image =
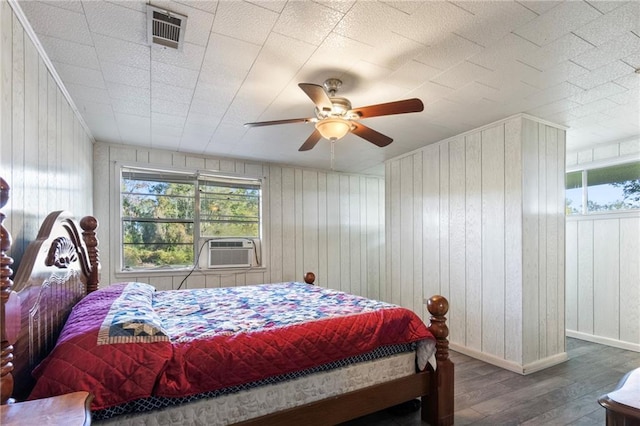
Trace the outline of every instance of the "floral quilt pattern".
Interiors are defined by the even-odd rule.
[[[248,333],[300,324],[312,320],[320,320],[328,318],[360,314],[365,312],[398,307],[391,304],[341,292],[299,283],[273,284],[241,287],[221,288],[213,292],[209,289],[194,289],[187,292],[159,292],[154,295],[153,308],[162,320],[162,325],[173,342],[186,342],[218,335],[232,335],[236,333]]]

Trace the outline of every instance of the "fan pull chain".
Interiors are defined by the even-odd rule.
[[[335,140],[332,140],[330,141],[331,145],[331,170],[333,171],[335,170],[334,166],[335,158]]]

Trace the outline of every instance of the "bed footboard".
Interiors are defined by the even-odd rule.
[[[436,358],[437,368],[434,372],[431,366],[427,366],[431,374],[429,386],[429,395],[422,398],[422,419],[432,425],[444,426],[453,425],[454,421],[454,364],[449,358],[449,343],[447,339],[449,332],[445,316],[448,312],[449,306],[447,299],[438,295],[427,300],[427,307],[431,317],[428,327],[436,339]]]
[[[393,406],[412,399],[422,397],[422,405],[421,418],[433,426],[446,426],[454,424],[454,365],[449,358],[448,345],[448,329],[445,316],[448,311],[448,301],[443,296],[432,296],[426,303],[431,316],[429,328],[436,339],[436,355],[437,367],[435,372],[430,365],[424,370],[416,374],[323,400],[238,423],[236,426],[266,426],[276,424],[280,426],[296,426],[302,424],[310,426],[321,426],[340,423]]]

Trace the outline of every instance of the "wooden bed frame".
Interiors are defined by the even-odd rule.
[[[78,225],[68,212],[58,211],[52,213],[45,219],[36,240],[28,246],[13,283],[10,278],[12,259],[6,254],[11,247],[11,237],[5,228],[0,226],[1,235],[0,290],[1,353],[0,388],[3,404],[13,402],[12,396],[19,400],[25,399],[33,385],[31,371],[52,349],[71,309],[83,296],[99,288],[99,261],[96,235],[97,220],[90,216],[84,217]],[[437,340],[436,351],[437,368],[435,372],[430,365],[423,371],[410,376],[268,415],[241,423],[243,425],[265,425],[269,424],[288,425],[336,424],[384,409],[422,396],[422,419],[433,425],[453,425],[454,369],[448,353],[448,330],[445,317],[448,310],[448,302],[444,297],[434,296],[427,301],[427,307],[432,316],[429,328]],[[8,185],[3,180],[0,187],[4,207],[8,195]],[[0,225],[5,218],[0,212]],[[304,280],[315,278],[311,273]]]

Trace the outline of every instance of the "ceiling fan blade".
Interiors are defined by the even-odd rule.
[[[316,129],[308,138],[299,149],[299,151],[306,151],[312,149],[322,137],[319,131]]]
[[[362,118],[366,118],[389,115],[399,114],[423,111],[424,106],[421,100],[416,98],[415,98],[367,106],[353,109],[351,112],[358,114]]]
[[[257,127],[273,125],[285,124],[302,122],[305,123],[311,122],[314,119],[308,118],[298,118],[294,119],[289,119],[269,121],[256,122],[244,123],[244,127]]]
[[[353,122],[353,126],[351,132],[360,137],[380,147],[388,146],[392,141],[393,143],[393,139],[370,128],[358,122]]]
[[[323,87],[319,85],[307,83],[299,83],[298,86],[305,92],[318,108],[319,110],[329,112],[332,110],[333,106],[331,101],[329,97]]]

